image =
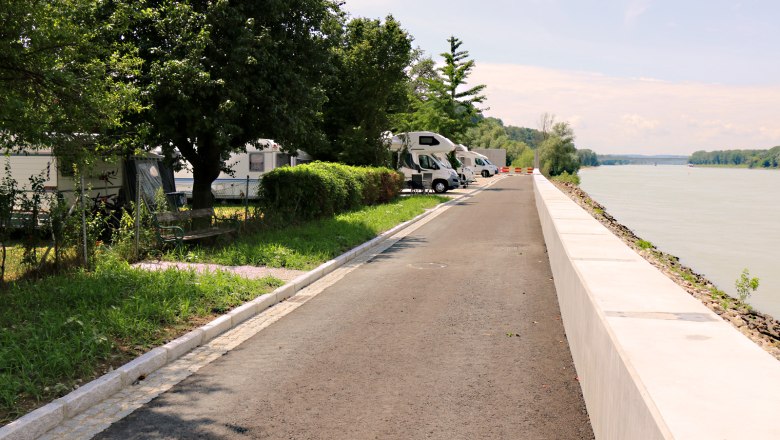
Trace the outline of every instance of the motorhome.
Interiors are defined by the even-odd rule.
[[[458,174],[449,164],[445,165],[442,160],[438,159],[435,154],[438,153],[444,155],[454,150],[455,144],[447,138],[436,133],[425,131],[404,133],[392,137],[389,149],[399,155],[399,171],[403,173],[408,185],[412,186],[415,181],[415,176],[422,177],[422,182],[426,183],[437,193],[443,193],[451,189],[459,188],[460,183]]]
[[[460,186],[467,187],[471,183],[475,182],[475,174],[471,167],[466,166],[461,162],[459,167],[454,167],[449,160],[449,153],[446,154],[442,153],[434,153],[433,155],[438,159],[447,167],[454,169],[458,174],[460,182]]]
[[[226,163],[227,167],[232,170],[233,174],[222,172],[212,184],[212,192],[216,200],[243,200],[246,195],[248,199],[257,199],[259,192],[259,188],[262,177],[265,173],[282,166],[295,166],[312,161],[311,157],[299,149],[294,156],[282,150],[279,144],[272,140],[264,139],[255,144],[248,144],[245,151],[232,153]],[[185,166],[182,170],[175,172],[175,179],[177,191],[185,193],[187,197],[191,197],[194,180],[191,165],[185,162]]]
[[[473,168],[475,172],[479,174],[483,177],[489,177],[498,173],[498,167],[490,162],[486,156],[472,151],[469,151],[467,147],[463,145],[458,145],[456,148],[456,157],[466,166]]]

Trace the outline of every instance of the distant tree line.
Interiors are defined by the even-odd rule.
[[[589,149],[578,149],[577,153],[581,166],[599,166],[600,162],[596,153]]]
[[[689,159],[689,163],[697,165],[711,165],[742,166],[752,168],[776,168],[780,167],[780,145],[767,150],[731,150],[705,151],[697,151],[693,153]]]
[[[524,167],[533,166],[534,154],[533,150],[537,148],[538,144],[541,140],[541,131],[521,127],[505,126],[502,120],[497,118],[479,116],[476,125],[468,130],[459,141],[470,148],[495,149],[505,149],[507,153],[507,163],[513,166]]]

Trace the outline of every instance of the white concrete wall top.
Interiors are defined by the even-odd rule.
[[[597,438],[752,439],[780,439],[780,363],[647,262],[538,173],[534,176],[537,201],[567,333],[588,409]]]

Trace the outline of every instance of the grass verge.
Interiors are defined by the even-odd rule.
[[[198,246],[170,251],[164,256],[165,260],[195,262],[206,262],[227,265],[247,265],[277,267],[284,267],[292,269],[309,270],[401,223],[411,219],[428,209],[450,199],[446,197],[430,195],[399,198],[391,203],[367,207],[332,217],[277,229],[267,229],[241,236],[236,240],[226,245],[213,248]]]
[[[0,311],[0,425],[5,424],[42,404],[66,394],[78,386],[137,356],[182,334],[217,314],[221,314],[284,283],[274,278],[249,280],[222,272],[199,274],[189,271],[172,270],[151,272],[131,268],[127,263],[107,257],[93,272],[82,271],[49,277],[33,282],[19,282],[0,292],[4,304]]]

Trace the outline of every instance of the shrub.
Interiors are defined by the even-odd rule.
[[[361,206],[387,202],[398,196],[403,184],[403,176],[396,172],[387,168],[375,167],[354,167],[336,163],[314,162],[294,167],[284,167],[278,168],[264,175],[259,193],[261,206],[267,218],[271,217],[288,221],[303,221],[347,211]]]
[[[570,183],[574,185],[579,185],[580,179],[576,171],[571,174],[564,170],[561,174],[557,175],[551,177],[551,181],[552,180],[564,183]]]

